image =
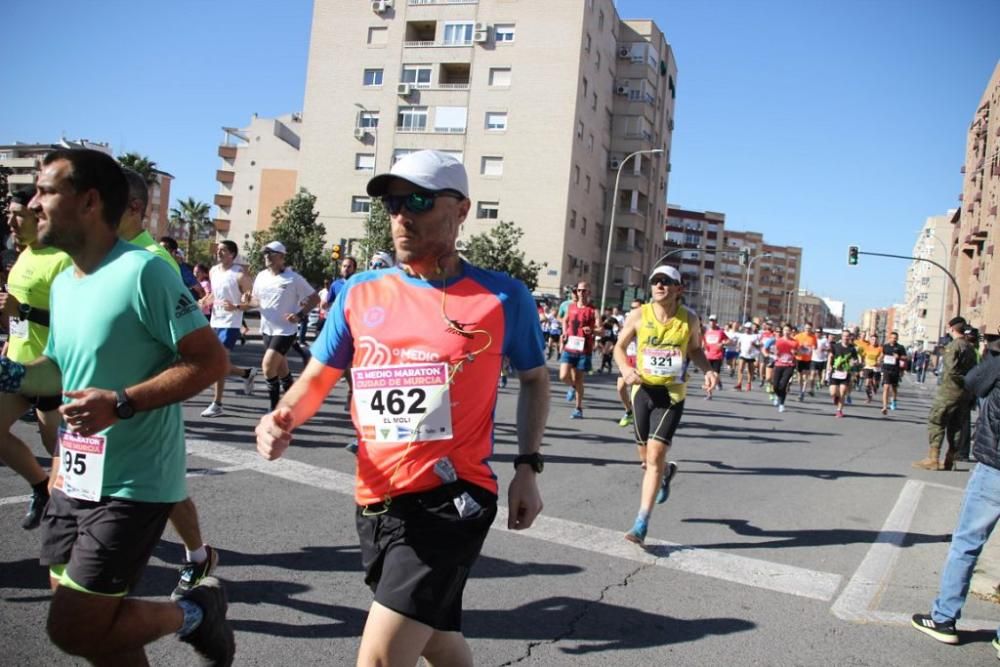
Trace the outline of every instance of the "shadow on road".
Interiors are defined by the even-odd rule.
[[[748,537],[775,538],[767,541],[715,543],[709,544],[684,545],[688,547],[707,549],[775,548],[833,546],[856,543],[873,544],[877,542],[889,543],[904,547],[920,544],[941,543],[950,541],[950,534],[934,535],[915,533],[900,533],[896,531],[881,532],[874,530],[842,529],[766,530],[752,525],[749,521],[740,519],[711,519],[689,518],[682,520],[687,523],[718,524],[727,526],[736,534]]]
[[[780,467],[748,466],[744,467],[730,465],[716,460],[680,459],[681,462],[690,463],[701,463],[710,466],[716,470],[690,470],[685,467],[684,474],[723,474],[777,476],[797,476],[810,477],[823,480],[835,480],[843,478],[899,478],[905,476],[897,473],[870,473],[831,469],[779,468]]]

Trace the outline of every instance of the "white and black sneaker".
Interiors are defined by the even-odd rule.
[[[193,646],[202,659],[202,665],[217,667],[229,667],[233,662],[235,651],[235,643],[233,631],[226,618],[228,604],[225,592],[218,579],[209,576],[202,579],[200,583],[181,597],[198,605],[203,610],[203,618],[200,624],[188,634],[179,639]]]
[[[949,644],[958,644],[959,640],[954,621],[943,623],[939,623],[934,621],[930,614],[915,614],[912,618],[911,622],[913,627],[937,640],[937,641]]]
[[[209,405],[206,409],[201,412],[201,416],[207,418],[212,418],[221,416],[224,412],[222,405],[214,401],[209,404]]]
[[[243,389],[244,395],[249,396],[254,396],[254,387],[255,379],[259,372],[256,367],[249,367],[247,376],[243,380],[244,384]]]

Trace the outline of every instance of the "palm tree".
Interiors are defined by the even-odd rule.
[[[156,162],[152,161],[146,156],[133,152],[128,152],[118,157],[119,164],[132,169],[138,173],[143,177],[147,184],[151,186],[157,182],[157,175]]]
[[[196,201],[193,197],[189,197],[185,200],[177,200],[178,208],[170,208],[170,216],[171,228],[183,233],[186,238],[186,246],[185,253],[187,257],[191,257],[194,239],[198,235],[214,230],[214,226],[209,216],[210,207],[208,203]]]

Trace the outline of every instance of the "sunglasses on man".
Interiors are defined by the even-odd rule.
[[[663,275],[657,275],[650,279],[650,285],[656,285],[677,286],[681,284],[680,281],[674,279],[670,277]]]
[[[458,192],[448,190],[430,191],[416,192],[405,195],[384,195],[381,199],[388,212],[393,215],[399,214],[403,208],[412,213],[417,214],[427,212],[433,208],[438,197],[450,197],[460,200],[466,198]]]

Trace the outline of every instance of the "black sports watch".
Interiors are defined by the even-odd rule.
[[[536,474],[542,473],[544,468],[544,460],[539,451],[531,454],[521,455],[516,456],[513,462],[515,469],[520,465],[525,464],[529,465]]]
[[[132,418],[135,414],[135,408],[123,389],[116,392],[116,397],[115,412],[118,418],[123,420]]]

